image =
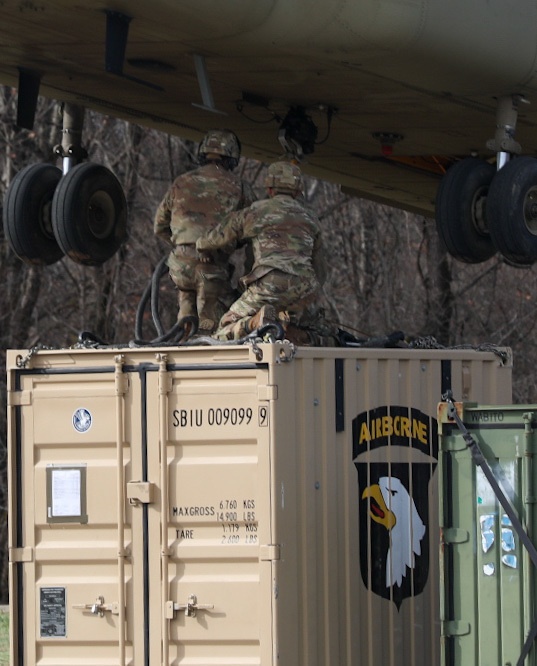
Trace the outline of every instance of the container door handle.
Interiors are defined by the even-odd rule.
[[[114,602],[107,604],[104,603],[104,596],[98,596],[93,604],[76,604],[71,607],[76,608],[74,609],[88,610],[95,615],[99,615],[100,617],[104,617],[105,612],[109,612],[115,615],[119,615],[119,606],[118,602]]]
[[[214,604],[198,604],[196,595],[193,594],[189,595],[187,604],[179,604],[169,600],[166,604],[166,619],[173,619],[175,611],[184,611],[185,616],[190,617],[195,617],[198,610],[209,610],[214,609]]]

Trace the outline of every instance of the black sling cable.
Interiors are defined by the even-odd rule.
[[[445,359],[441,361],[441,396],[451,391],[452,387],[452,364],[450,360]],[[448,579],[453,581],[454,575],[454,566],[453,551],[451,547],[444,550],[444,557],[446,561],[446,567],[448,571]],[[454,599],[454,591],[451,585],[445,591],[448,617],[453,619],[455,606]],[[446,657],[447,663],[451,666],[455,666],[453,636],[448,636],[446,642]],[[451,493],[453,481],[452,461],[450,456],[445,458],[448,463],[446,470],[446,477],[445,482]],[[452,528],[453,519],[451,502],[446,501],[447,509],[447,523]],[[444,455],[444,453],[439,452],[439,455]]]
[[[453,509],[452,504],[448,498],[452,496],[453,482],[453,474],[452,459],[448,452],[442,451],[440,453],[443,458],[445,474],[444,478],[445,488],[444,496],[442,499],[444,506],[444,514],[447,519],[446,521],[450,528],[453,526]],[[444,548],[444,557],[448,571],[448,579],[453,581],[454,575],[454,560],[452,547],[448,548]],[[453,618],[455,613],[454,608],[454,593],[453,586],[449,586],[445,593],[447,600],[447,610],[449,618]],[[453,637],[449,636],[446,642],[446,661],[451,666],[455,666],[453,642]]]
[[[452,390],[452,365],[450,360],[441,360],[441,396]]]
[[[519,519],[510,502],[499,485],[477,442],[469,432],[457,413],[453,398],[451,391],[447,391],[441,398],[450,405],[448,412],[448,416],[454,420],[459,428],[472,456],[474,463],[481,468],[502,507],[511,521],[514,529],[525,547],[533,564],[537,568],[537,550],[524,529]],[[531,649],[533,643],[537,637],[537,619],[535,619],[524,645],[522,652],[517,662],[517,666],[523,666],[525,660]]]
[[[344,400],[344,360],[340,358],[335,358],[335,424],[336,432],[342,432],[345,427]]]

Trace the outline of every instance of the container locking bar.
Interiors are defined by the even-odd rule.
[[[76,604],[71,607],[75,609],[88,610],[92,613],[90,614],[98,615],[104,618],[105,612],[109,612],[115,615],[119,615],[119,606],[118,602],[114,602],[107,604],[104,603],[104,596],[98,596],[93,604]]]
[[[513,527],[527,551],[532,563],[537,568],[537,550],[522,525],[509,500],[501,488],[477,442],[472,436],[459,416],[453,398],[451,390],[442,395],[442,399],[449,404],[448,416],[455,421],[470,452],[474,463],[481,468],[499,502],[511,521]],[[523,666],[526,659],[537,636],[537,619],[535,619],[532,627],[527,637],[516,666]]]
[[[186,604],[179,604],[172,601],[166,602],[166,619],[173,619],[175,611],[179,611],[183,610],[186,617],[196,617],[197,611],[200,610],[209,610],[214,609],[214,604],[198,604],[196,595],[192,594],[189,596]]]

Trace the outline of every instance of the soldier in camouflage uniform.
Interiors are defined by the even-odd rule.
[[[238,339],[267,323],[275,321],[281,311],[287,311],[288,321],[300,325],[306,313],[317,299],[326,275],[326,267],[321,248],[320,231],[317,219],[308,212],[297,198],[301,191],[301,173],[299,167],[288,162],[276,162],[269,167],[266,182],[268,198],[230,215],[214,229],[198,240],[196,246],[202,256],[248,241],[253,245],[254,264],[251,272],[240,279],[245,291],[222,318],[214,337],[225,340]]]
[[[167,260],[171,278],[178,288],[179,322],[183,326],[186,339],[199,328],[199,333],[208,334],[214,331],[221,317],[238,295],[230,284],[233,267],[228,260],[232,251],[222,247],[212,255],[212,263],[200,263],[194,244],[200,236],[213,228],[230,213],[250,205],[255,199],[251,188],[231,172],[238,164],[240,153],[240,144],[234,133],[226,130],[212,130],[207,133],[198,150],[199,168],[181,175],[176,179],[158,207],[154,222],[154,232],[172,243],[174,247]]]

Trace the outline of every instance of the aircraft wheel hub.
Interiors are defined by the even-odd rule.
[[[537,235],[537,187],[534,187],[527,192],[524,203],[524,217],[527,228],[532,234]]]
[[[111,233],[113,229],[115,221],[115,207],[112,199],[109,194],[103,191],[97,191],[91,198],[89,202],[88,215],[88,225],[91,232],[96,238],[103,239],[107,238]]]
[[[477,232],[485,236],[488,235],[488,228],[487,228],[485,211],[486,195],[489,187],[482,187],[475,193],[472,204],[472,218],[474,226]]]

